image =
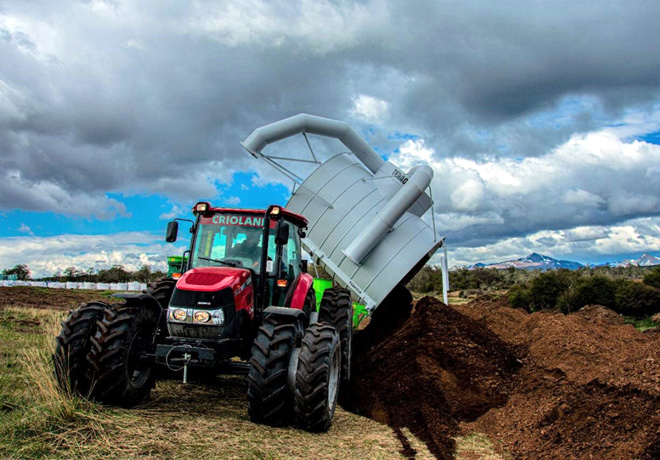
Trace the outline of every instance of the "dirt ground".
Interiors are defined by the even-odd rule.
[[[76,307],[82,303],[94,300],[104,299],[109,302],[116,301],[107,298],[111,291],[97,291],[75,290],[55,289],[28,287],[2,287],[0,290],[0,309],[8,307],[23,307],[54,310],[61,311],[68,311]]]
[[[393,334],[374,346],[362,343],[356,361],[352,399],[353,410],[400,429],[405,427],[426,443],[433,454],[442,459],[453,458],[456,446],[453,437],[460,433],[485,432],[501,451],[515,458],[582,459],[660,459],[660,332],[640,332],[623,322],[617,314],[601,306],[590,306],[572,315],[527,312],[509,308],[506,301],[476,300],[461,306],[447,307],[435,298],[426,297],[418,301],[411,318]]]

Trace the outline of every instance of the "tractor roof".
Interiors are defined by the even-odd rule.
[[[250,209],[236,208],[214,207],[209,205],[207,212],[214,213],[223,213],[227,212],[229,213],[252,214],[261,215],[263,216],[267,211],[263,209]],[[279,207],[281,215],[286,217],[294,223],[303,227],[307,227],[308,221],[304,216],[290,211],[283,207]]]

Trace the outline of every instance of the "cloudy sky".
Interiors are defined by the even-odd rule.
[[[238,144],[256,127],[302,112],[348,121],[385,157],[404,169],[423,161],[435,169],[433,188],[439,233],[447,236],[452,265],[494,261],[524,256],[533,251],[583,262],[599,262],[660,253],[660,55],[655,51],[660,40],[660,3],[654,0],[624,1],[441,1],[245,0],[227,1],[133,0],[0,0],[0,268],[27,262],[35,275],[47,275],[69,266],[103,268],[119,263],[134,269],[147,262],[160,269],[165,256],[182,250],[162,242],[165,224],[172,216],[185,216],[193,203],[204,198],[217,205],[257,207],[286,202],[291,184],[247,155]],[[339,152],[331,142],[311,139],[322,155]],[[283,144],[282,149],[306,149],[299,138]]]

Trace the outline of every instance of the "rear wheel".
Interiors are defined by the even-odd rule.
[[[102,302],[91,302],[86,304],[82,304],[75,310],[70,311],[68,317],[61,323],[62,327],[60,332],[56,339],[56,349],[53,357],[55,369],[55,373],[59,386],[65,391],[85,396],[89,393],[91,383],[87,375],[88,362],[87,355],[91,347],[91,339],[97,331],[97,323],[103,316],[103,311],[110,306]]]
[[[295,325],[286,323],[280,324],[276,318],[266,317],[259,328],[252,349],[248,379],[248,411],[250,418],[253,422],[276,426],[281,426],[287,424],[292,420],[293,410],[293,395],[287,384],[288,371],[291,354],[296,344],[297,329]]]
[[[316,323],[309,326],[303,338],[297,366],[295,389],[295,409],[296,421],[300,427],[309,431],[319,432],[327,431],[331,424],[337,404],[338,393],[341,370],[341,354],[339,337],[333,326],[321,323]]]
[[[321,302],[319,313],[319,322],[326,323],[333,325],[339,335],[341,347],[341,380],[342,386],[350,381],[351,372],[352,350],[352,340],[353,330],[352,326],[353,310],[353,305],[349,291],[342,288],[337,287],[325,290]]]
[[[90,366],[88,375],[92,383],[91,396],[99,402],[126,407],[132,407],[144,401],[155,384],[155,374],[152,369],[153,363],[145,354],[153,351],[153,338],[157,325],[157,319],[154,312],[146,308],[129,307],[117,305],[114,310],[105,309],[103,318],[98,324],[98,329],[91,341],[92,346],[89,355]]]
[[[161,306],[163,310],[167,310],[170,301],[173,293],[174,288],[176,284],[176,280],[165,278],[167,279],[161,279],[152,284],[145,292],[150,295],[156,299]]]

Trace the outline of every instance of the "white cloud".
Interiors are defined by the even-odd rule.
[[[34,232],[32,231],[30,227],[23,223],[22,223],[18,229],[17,230],[22,233],[26,233],[31,236],[34,236]]]
[[[187,214],[187,211],[181,206],[177,205],[173,205],[170,211],[162,213],[159,217],[159,219],[166,220],[170,220],[179,217],[181,217]]]
[[[546,254],[555,257],[568,257],[579,262],[584,262],[610,256],[612,262],[618,260],[615,255],[650,252],[660,252],[660,218],[655,217],[630,220],[607,228],[596,226],[585,226],[567,230],[551,231],[540,231],[524,237],[515,237],[502,239],[494,243],[472,248],[464,247],[452,247],[451,242],[448,242],[450,266],[468,265],[480,262],[495,262],[514,259],[535,252]],[[439,259],[437,254],[431,262],[439,263]]]
[[[93,268],[96,270],[109,268],[115,265],[122,265],[129,270],[137,270],[144,264],[151,265],[152,269],[166,270],[166,256],[183,252],[181,245],[186,241],[180,241],[178,245],[164,243],[162,236],[149,233],[135,232],[125,232],[107,235],[61,235],[53,237],[12,237],[0,239],[0,259],[6,269],[19,264],[27,264],[31,270],[33,277],[49,276],[57,271],[72,266],[81,269]]]
[[[520,159],[496,158],[481,162],[459,158],[441,158],[420,139],[403,143],[399,153],[390,157],[393,162],[406,169],[420,162],[428,162],[434,169],[435,175],[432,183],[436,210],[439,216],[438,228],[440,233],[447,232],[450,237],[448,243],[476,245],[487,243],[484,238],[496,239],[535,233],[544,229],[553,230],[569,229],[585,225],[613,225],[636,217],[660,214],[660,183],[656,177],[649,177],[648,170],[660,164],[660,146],[643,142],[621,140],[608,130],[604,130],[575,136],[545,155]],[[467,216],[460,219],[450,218],[455,214]],[[443,221],[443,216],[449,216],[447,223]]]
[[[195,2],[195,10],[188,22],[188,33],[208,36],[224,45],[234,47],[247,44],[252,46],[277,48],[291,46],[320,55],[353,48],[359,45],[360,38],[388,23],[390,19],[389,9],[386,3],[381,1],[372,1],[356,3],[343,1],[337,2],[326,0],[302,0],[298,2],[267,2],[256,0],[230,0],[217,5],[211,5],[206,2]]]
[[[231,196],[225,199],[224,198],[224,203],[228,205],[235,206],[239,204],[240,204],[241,201],[239,197],[235,196]]]
[[[354,101],[353,113],[359,117],[361,117],[371,122],[377,122],[382,120],[388,113],[389,104],[385,101],[372,96],[360,95]]]

